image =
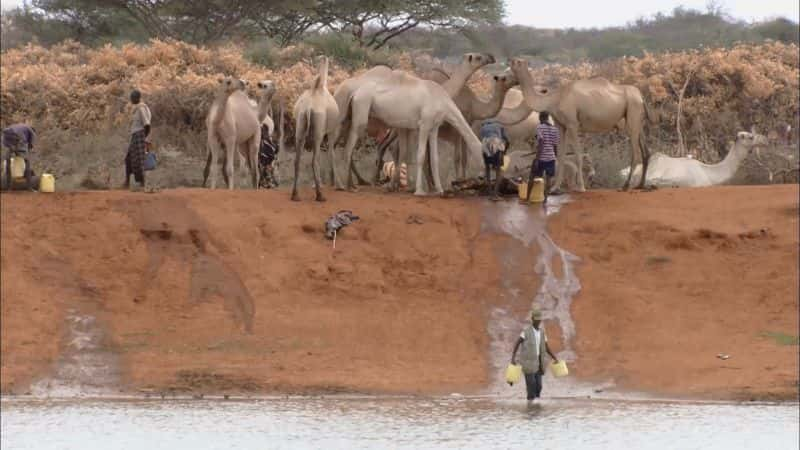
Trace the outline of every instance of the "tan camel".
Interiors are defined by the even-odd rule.
[[[507,72],[506,73],[493,76],[494,84],[492,93],[488,100],[484,101],[466,84],[459,90],[454,98],[455,103],[468,123],[490,118],[496,116],[503,108],[506,95],[518,82],[513,73]],[[468,162],[466,148],[460,136],[452,127],[445,125],[440,131],[440,137],[454,146],[454,153],[455,174],[456,178],[465,178]],[[449,74],[441,69],[434,69],[423,77],[444,85],[452,80]]]
[[[393,71],[390,76],[375,79],[363,84],[355,90],[343,114],[349,114],[351,123],[345,149],[347,167],[352,166],[352,151],[368,123],[370,117],[380,120],[389,127],[397,129],[399,144],[394,156],[394,162],[401,162],[400,153],[407,151],[410,132],[417,131],[417,170],[415,195],[425,195],[422,186],[422,173],[427,141],[429,148],[435,188],[438,193],[443,193],[438,170],[438,131],[442,123],[446,122],[455,127],[467,143],[470,150],[476,153],[481,153],[481,144],[458,109],[445,87],[435,82],[418,78],[401,71]],[[396,190],[399,171],[395,171],[392,188]],[[348,187],[353,188],[352,171],[348,172]]]
[[[256,106],[259,124],[266,125],[269,132],[269,136],[272,137],[275,130],[272,107],[272,100],[276,92],[276,87],[273,81],[267,80],[262,80],[257,82],[258,96],[258,101]]]
[[[296,123],[295,132],[295,160],[293,189],[291,199],[299,202],[297,187],[299,177],[300,163],[301,156],[305,148],[308,133],[313,133],[313,146],[312,165],[317,201],[326,201],[320,190],[321,181],[317,158],[319,154],[323,139],[328,136],[329,142],[333,142],[330,137],[339,123],[339,111],[336,101],[327,89],[328,69],[328,57],[322,56],[319,66],[318,74],[311,88],[303,92],[294,105],[294,115]],[[333,154],[331,150],[331,158],[333,163]]]
[[[375,80],[379,81],[392,76],[393,72],[388,66],[376,66],[359,76],[347,80],[338,86],[334,93],[339,109],[343,113],[338,127],[331,142],[337,142],[339,137],[349,134],[350,124],[350,115],[344,113],[355,91],[361,86]],[[442,86],[451,97],[456,97],[471,76],[482,67],[495,62],[495,58],[490,54],[468,53],[463,55],[461,62],[449,79],[441,81]],[[381,131],[388,127],[370,115],[366,129]],[[376,180],[379,176],[383,162],[379,157],[377,164]],[[336,186],[341,189],[341,185],[338,180],[334,169],[334,177]],[[352,164],[351,168],[359,179],[363,179]],[[354,186],[347,186],[353,189]]]
[[[518,77],[526,105],[533,110],[549,112],[559,127],[563,137],[563,144],[558,156],[558,166],[562,166],[564,156],[572,145],[577,156],[577,165],[578,173],[582,173],[583,153],[578,141],[578,131],[594,133],[612,131],[623,118],[632,144],[631,155],[631,166],[635,166],[637,154],[641,154],[643,165],[643,173],[638,187],[644,189],[649,155],[642,132],[645,118],[646,109],[640,90],[634,86],[614,84],[603,78],[574,81],[560,88],[552,90],[535,86],[528,68],[528,61],[519,57],[509,60],[510,70]],[[551,191],[559,189],[564,177],[563,172],[558,170]],[[585,191],[583,177],[578,177],[578,191]],[[626,190],[630,187],[630,175],[624,186]]]
[[[259,173],[257,164],[258,160],[258,149],[261,131],[256,111],[254,111],[244,90],[248,84],[242,80],[235,80],[231,78],[219,79],[220,87],[212,104],[207,117],[206,122],[208,133],[208,155],[204,175],[204,186],[211,171],[211,189],[216,188],[216,180],[217,164],[222,144],[225,148],[225,176],[229,189],[234,189],[235,180],[234,175],[234,154],[238,151],[246,156],[254,188],[257,189]]]

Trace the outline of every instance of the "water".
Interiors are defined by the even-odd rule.
[[[512,300],[522,295],[530,295],[531,308],[536,307],[543,311],[544,319],[557,321],[562,337],[557,357],[568,362],[574,361],[576,356],[572,348],[572,340],[576,331],[570,310],[573,298],[581,288],[574,266],[579,262],[579,258],[558,246],[547,233],[546,222],[547,217],[557,212],[570,199],[566,196],[551,196],[545,208],[515,202],[485,203],[482,218],[482,231],[508,235],[518,241],[526,248],[536,245],[537,249],[536,267],[526,268],[517,267],[518,249],[510,248],[500,255],[505,274],[515,270],[528,270],[540,280],[539,290],[533,294],[525,293],[511,281],[511,277],[504,277],[503,284],[504,296]],[[519,333],[529,322],[528,316],[514,317],[505,307],[499,306],[491,310],[488,331],[491,338],[491,352],[494,377],[489,390],[493,395],[509,395],[502,376],[502,371],[509,361],[510,349]],[[595,385],[569,381],[556,384],[559,396],[584,396],[614,386],[611,382]]]
[[[327,398],[244,401],[79,401],[5,400],[2,405],[1,448],[18,450],[41,449],[230,449],[281,448],[304,449],[411,448],[415,449],[464,448],[608,449],[613,448],[646,449],[796,449],[798,441],[798,405],[749,405],[563,400],[546,399],[528,408],[524,401],[494,401],[489,399],[417,398],[395,399],[363,398],[357,399]]]

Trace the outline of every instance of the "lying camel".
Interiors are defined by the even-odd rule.
[[[208,152],[203,184],[205,186],[211,169],[211,190],[216,188],[216,168],[222,145],[226,148],[224,175],[230,190],[234,189],[234,155],[237,151],[246,155],[254,187],[257,190],[259,173],[257,167],[258,150],[261,130],[257,115],[253,109],[245,92],[246,82],[229,78],[219,79],[220,87],[211,106],[206,120]]]
[[[327,57],[322,56],[320,62],[317,76],[311,88],[303,92],[294,105],[294,115],[296,123],[295,132],[296,143],[295,148],[294,182],[291,199],[296,202],[300,200],[297,189],[301,156],[305,148],[308,133],[312,133],[313,143],[312,165],[317,201],[326,201],[320,190],[321,182],[317,158],[319,154],[323,139],[328,136],[330,142],[334,142],[330,138],[339,122],[339,111],[336,101],[327,89],[328,69],[329,63]],[[333,163],[333,151],[331,151],[331,158]]]
[[[528,68],[527,60],[520,58],[514,58],[509,61],[510,69],[518,78],[526,105],[533,110],[549,112],[559,127],[563,138],[563,151],[559,152],[557,166],[563,166],[563,157],[572,145],[577,155],[582,155],[583,151],[578,142],[578,131],[598,133],[613,130],[623,118],[632,144],[631,155],[631,165],[635,165],[637,154],[641,154],[644,169],[638,188],[644,188],[648,164],[649,154],[642,134],[646,109],[641,93],[635,86],[614,84],[603,78],[574,81],[560,88],[552,90],[535,86]],[[551,192],[559,189],[564,177],[562,171],[557,171]],[[579,157],[577,161],[578,171],[582,172],[583,157]],[[583,180],[579,178],[578,191],[585,191]],[[624,186],[625,191],[629,188],[631,180],[629,176]]]
[[[427,141],[429,148],[435,188],[438,193],[443,193],[438,170],[438,131],[442,123],[446,122],[455,127],[466,141],[471,151],[480,154],[481,144],[463,117],[445,88],[437,83],[412,76],[402,71],[393,71],[390,76],[372,80],[359,86],[352,95],[347,107],[342,113],[350,116],[351,124],[345,148],[347,167],[352,166],[352,151],[371,117],[378,119],[389,127],[397,129],[399,144],[394,157],[394,161],[402,161],[399,154],[408,150],[409,132],[418,131],[417,164],[417,171],[415,195],[425,195],[422,186],[422,173]],[[395,171],[392,188],[397,189],[398,171]],[[348,187],[354,187],[352,181],[352,170],[348,177]]]
[[[768,141],[765,136],[752,132],[741,131],[737,135],[737,139],[724,159],[716,164],[706,164],[693,158],[685,157],[670,157],[660,153],[655,153],[652,158],[647,176],[647,182],[653,185],[661,187],[704,187],[723,184],[729,181],[735,174],[740,165],[746,158],[751,150],[755,147],[768,145]],[[619,172],[620,177],[629,177],[630,165]],[[634,175],[640,175],[643,166],[637,165],[634,170]]]

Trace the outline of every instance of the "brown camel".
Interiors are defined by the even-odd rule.
[[[583,173],[583,151],[578,142],[578,131],[596,133],[612,131],[623,118],[632,144],[631,155],[631,166],[635,166],[637,154],[641,154],[643,167],[641,180],[638,187],[644,189],[649,153],[644,141],[643,131],[646,109],[641,93],[635,86],[614,84],[603,78],[597,78],[575,81],[556,89],[549,89],[535,86],[528,68],[527,60],[520,58],[514,58],[509,61],[510,69],[518,78],[526,105],[533,110],[549,112],[559,127],[564,138],[562,148],[558,155],[558,167],[563,167],[564,159],[570,145],[574,147],[578,173]],[[563,171],[557,169],[556,178],[550,191],[558,190],[564,178]],[[583,177],[578,177],[578,191],[585,191]],[[629,190],[631,178],[630,173],[623,189]]]
[[[257,168],[258,148],[260,140],[260,127],[256,112],[249,103],[249,99],[244,91],[247,82],[230,78],[219,79],[220,86],[208,114],[206,121],[208,133],[208,153],[206,165],[204,172],[204,187],[210,172],[211,176],[211,189],[216,188],[216,168],[222,144],[225,148],[225,177],[230,190],[234,189],[234,155],[237,151],[246,155],[254,188],[257,189],[259,173]]]
[[[343,113],[350,115],[351,124],[345,148],[347,167],[352,166],[352,151],[372,116],[388,126],[398,130],[399,146],[395,153],[394,162],[401,162],[400,153],[407,150],[410,131],[417,131],[417,171],[415,195],[425,195],[422,186],[422,173],[427,141],[429,148],[435,188],[438,193],[443,193],[438,171],[438,131],[441,124],[447,122],[458,130],[467,143],[471,151],[480,154],[481,144],[464,119],[448,92],[443,86],[431,81],[418,78],[401,71],[393,71],[390,76],[372,80],[357,87]],[[392,188],[396,190],[399,171],[395,171]],[[348,171],[348,187],[353,188],[352,171]]]
[[[303,92],[294,105],[294,115],[296,123],[295,131],[295,153],[294,181],[291,199],[299,202],[297,187],[299,177],[300,163],[301,156],[305,148],[308,133],[313,133],[313,146],[312,165],[317,201],[326,201],[320,190],[321,182],[317,158],[319,154],[323,139],[328,136],[329,142],[333,142],[330,137],[339,122],[339,110],[334,98],[327,89],[328,67],[329,63],[327,57],[321,56],[318,73],[311,88]],[[331,157],[333,161],[333,151]]]

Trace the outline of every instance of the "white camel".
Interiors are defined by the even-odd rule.
[[[261,130],[257,115],[253,109],[245,92],[246,81],[229,78],[219,79],[220,87],[210,108],[206,121],[208,154],[205,168],[203,186],[211,174],[211,189],[216,187],[217,164],[223,144],[225,148],[225,177],[230,190],[234,189],[235,180],[234,175],[234,155],[237,151],[246,155],[254,188],[258,189],[258,151]]]
[[[430,147],[430,156],[435,188],[440,195],[443,191],[439,176],[438,139],[439,128],[445,121],[457,130],[473,152],[480,153],[481,143],[472,131],[446,89],[437,83],[421,79],[401,71],[393,71],[390,75],[374,79],[364,83],[356,89],[342,114],[349,115],[351,124],[345,148],[347,167],[352,167],[352,151],[371,118],[379,120],[387,126],[398,130],[399,143],[393,161],[403,161],[399,154],[407,151],[410,132],[417,131],[416,180],[415,195],[424,195],[422,171],[427,142]],[[348,187],[353,189],[352,171],[348,170]],[[399,170],[395,172],[392,188],[396,189]]]
[[[313,141],[312,169],[314,178],[317,201],[326,201],[320,190],[321,185],[320,174],[317,160],[323,139],[328,136],[329,142],[333,142],[331,136],[339,122],[339,111],[335,99],[328,90],[327,86],[329,62],[327,57],[321,56],[318,73],[311,88],[303,92],[294,105],[294,115],[296,123],[295,141],[296,139],[295,152],[294,179],[291,200],[300,201],[297,188],[298,184],[301,156],[304,151],[307,137],[310,133]],[[331,151],[331,157],[333,165],[333,155]]]
[[[660,153],[652,154],[647,174],[647,184],[662,187],[704,187],[723,184],[732,179],[740,165],[746,158],[752,148],[767,145],[768,141],[765,136],[752,132],[741,131],[737,134],[737,138],[732,147],[724,159],[716,164],[706,164],[698,160],[687,157],[670,157]],[[630,165],[619,172],[620,177],[627,178],[630,170]],[[637,165],[634,171],[634,176],[641,176],[641,165]]]

